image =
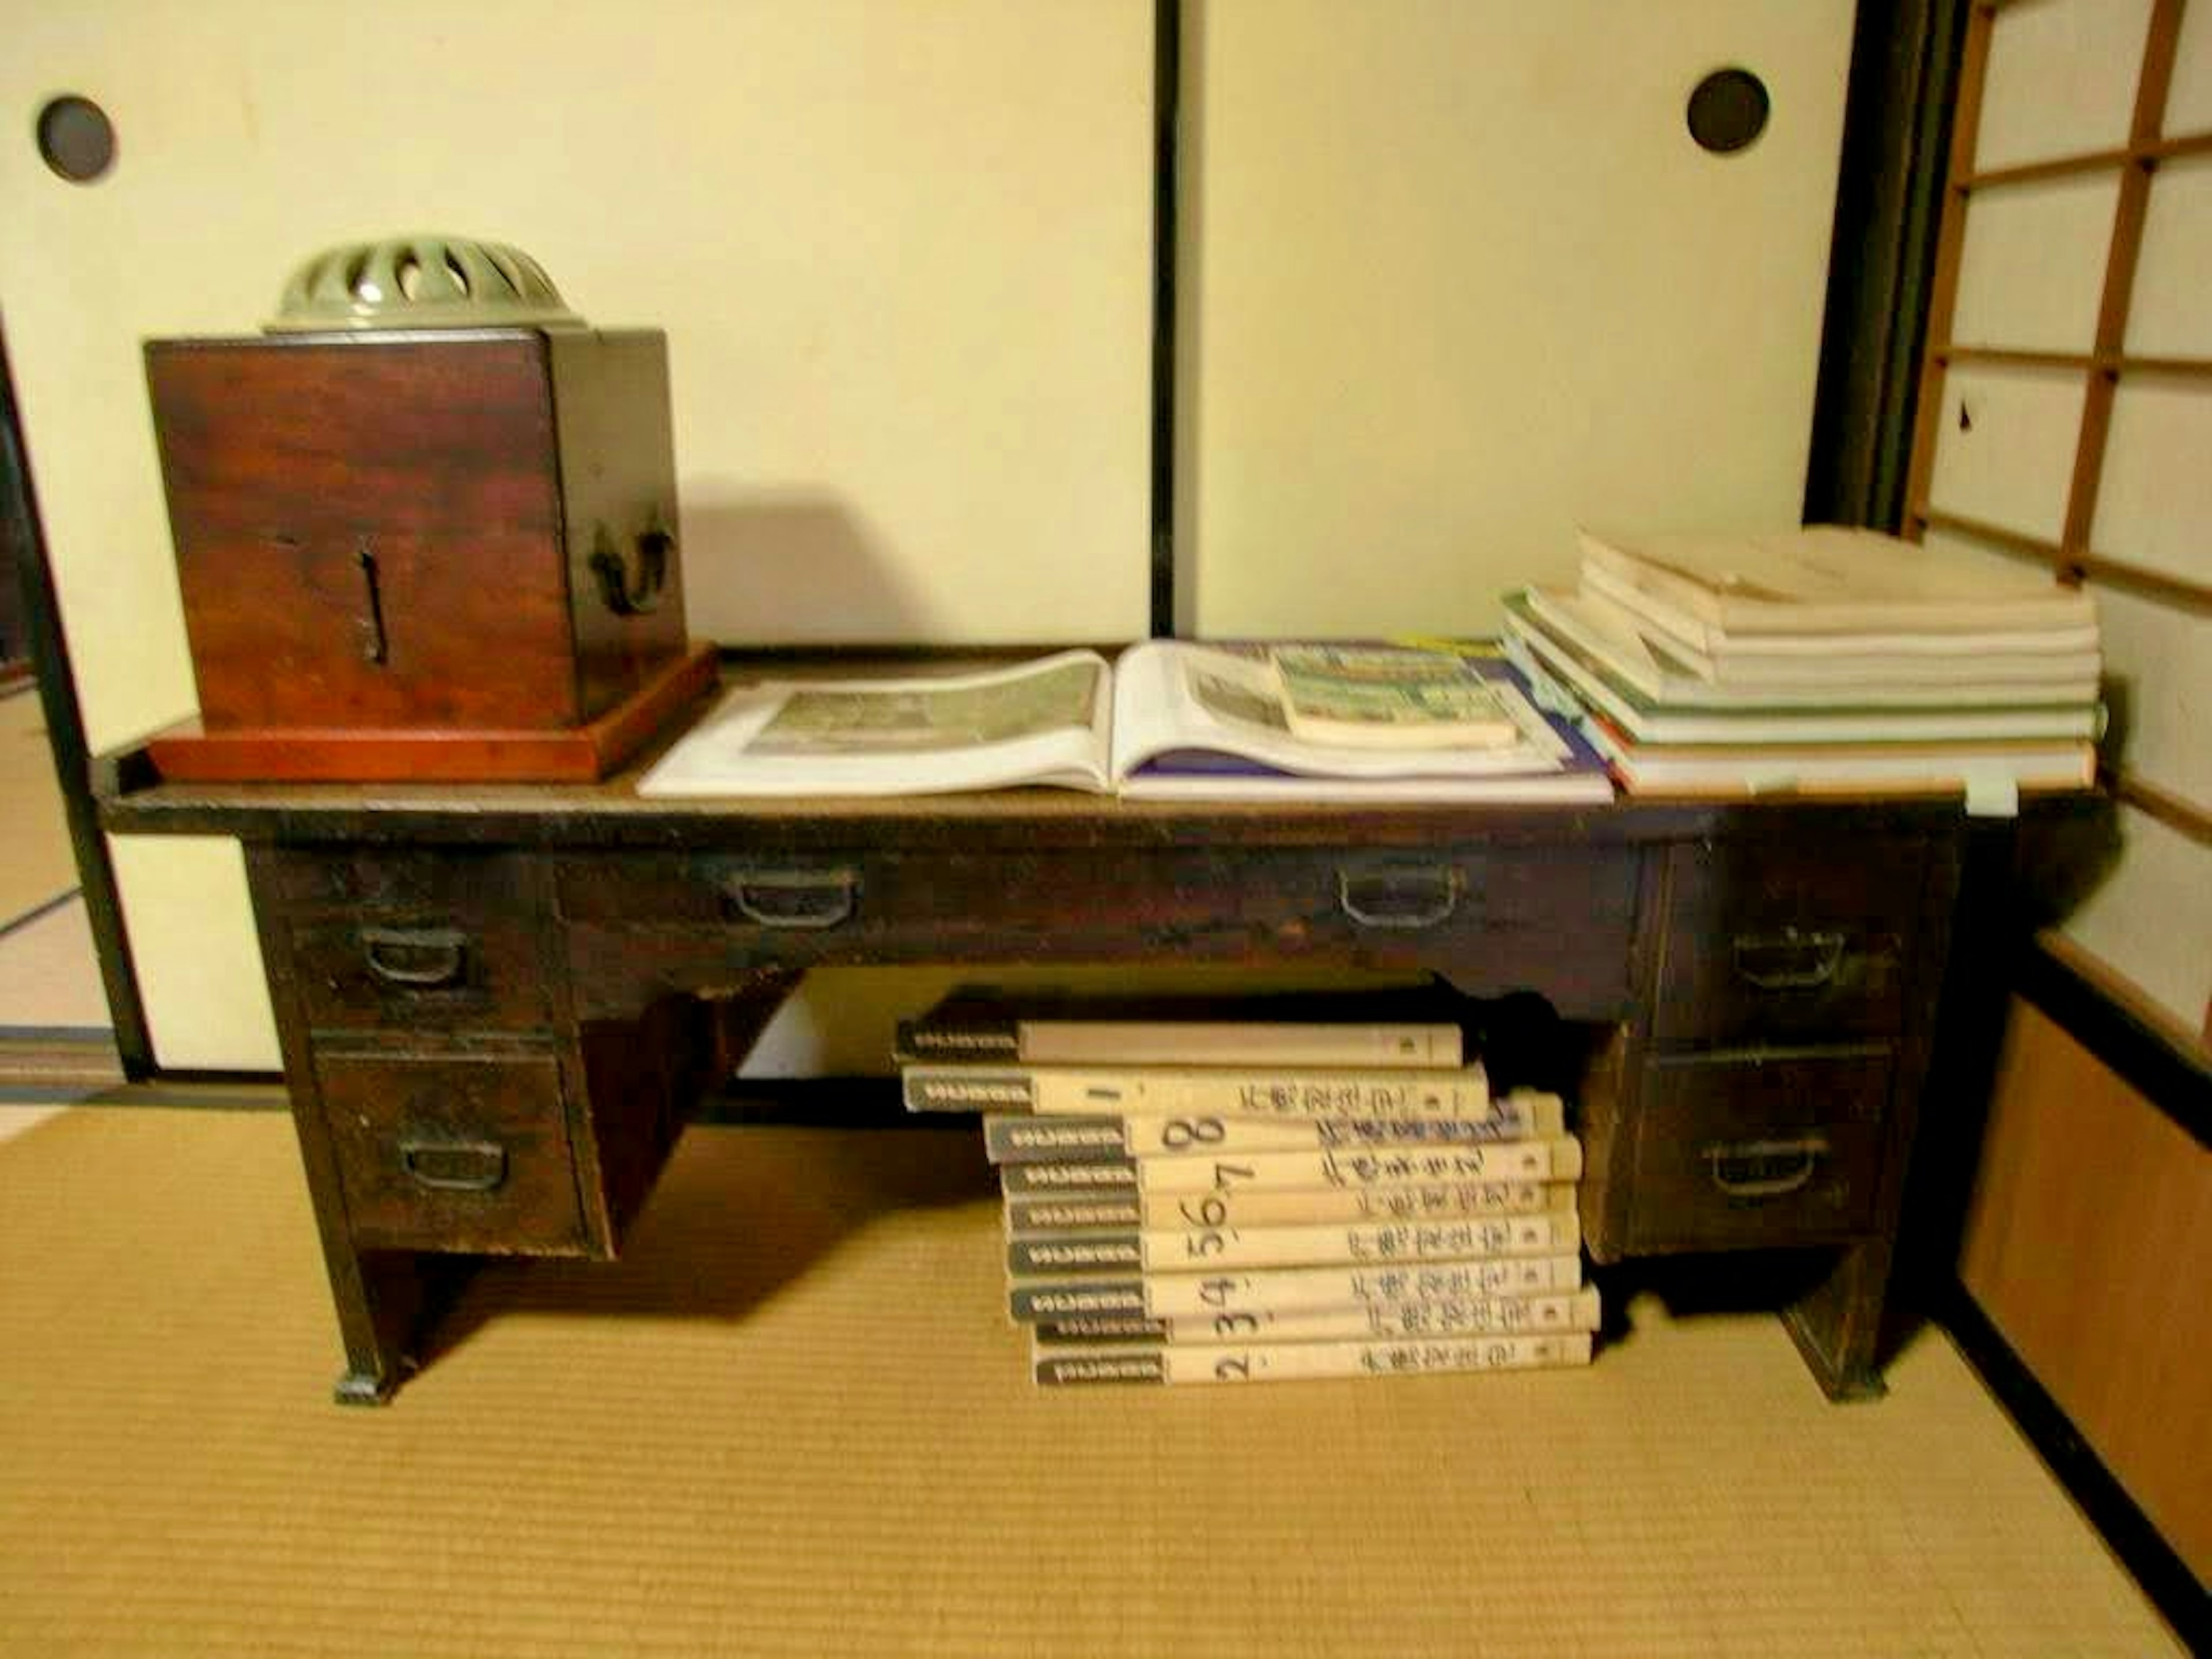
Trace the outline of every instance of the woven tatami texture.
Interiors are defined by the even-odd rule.
[[[1191,1389],[1036,1391],[1001,1307],[997,1212],[977,1149],[960,1133],[722,1128],[690,1133],[621,1265],[503,1265],[476,1281],[436,1360],[381,1412],[331,1406],[337,1345],[289,1121],[279,1114],[76,1109],[0,1146],[0,1653],[192,1656],[705,1654],[1647,1656],[2149,1655],[2177,1650],[2160,1625],[1942,1338],[1924,1335],[1899,1363],[1882,1404],[1829,1407],[1771,1318],[1632,1310],[1634,1330],[1583,1372]]]

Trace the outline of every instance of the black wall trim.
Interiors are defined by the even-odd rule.
[[[2154,1106],[2193,1136],[2200,1146],[2212,1148],[2212,1073],[2201,1057],[2186,1051],[2085,979],[2073,967],[2039,943],[2022,953],[2015,988],[2021,996],[2049,1017]]]
[[[1176,280],[1182,18],[1182,0],[1154,0],[1154,237],[1152,264],[1152,416],[1150,515],[1150,634],[1156,638],[1173,635],[1176,559],[1174,533]]]
[[[2052,1472],[2191,1653],[2212,1653],[2212,1619],[2203,1587],[2112,1474],[1972,1298],[1960,1286],[1941,1312],[1942,1323]]]
[[[59,773],[61,791],[84,901],[113,1024],[116,1046],[127,1079],[143,1079],[155,1070],[151,1044],[123,926],[118,890],[90,791],[86,740],[8,359],[4,331],[0,331],[0,536],[9,540],[18,567],[29,653]]]
[[[1807,521],[1868,525],[1894,532],[1902,522],[1923,347],[1969,0],[1860,0],[1856,15],[1829,265],[1829,278],[1804,509]]]

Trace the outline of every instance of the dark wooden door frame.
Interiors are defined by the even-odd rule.
[[[125,1075],[134,1082],[151,1076],[156,1067],[123,921],[114,872],[96,817],[88,776],[88,750],[9,359],[4,327],[0,329],[0,536],[7,541],[17,568],[29,657],[55,761],[80,884]]]

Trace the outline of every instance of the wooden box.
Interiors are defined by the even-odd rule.
[[[577,780],[602,776],[714,681],[713,651],[689,647],[683,605],[665,337],[658,331],[512,327],[286,334],[149,342],[147,374],[201,717],[149,745],[164,775],[192,779]]]

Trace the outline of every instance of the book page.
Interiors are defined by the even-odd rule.
[[[757,682],[736,688],[640,781],[639,794],[648,796],[896,794],[975,790],[1032,784],[1104,790],[1112,671],[1096,653],[1072,650],[1001,669],[961,675]]]
[[[1270,652],[1291,734],[1320,743],[1419,750],[1468,745],[1504,745],[1517,742],[1520,733],[1500,701],[1497,684],[1474,670],[1463,658],[1447,653],[1389,646],[1284,644]]]
[[[1118,782],[1143,763],[1166,756],[1213,758],[1226,771],[1267,769],[1307,777],[1366,780],[1486,777],[1559,769],[1571,751],[1516,688],[1503,682],[1495,686],[1498,707],[1515,726],[1516,740],[1510,744],[1468,744],[1414,751],[1350,744],[1322,744],[1301,738],[1291,730],[1279,680],[1261,651],[1154,639],[1123,651],[1115,665],[1112,774]]]

